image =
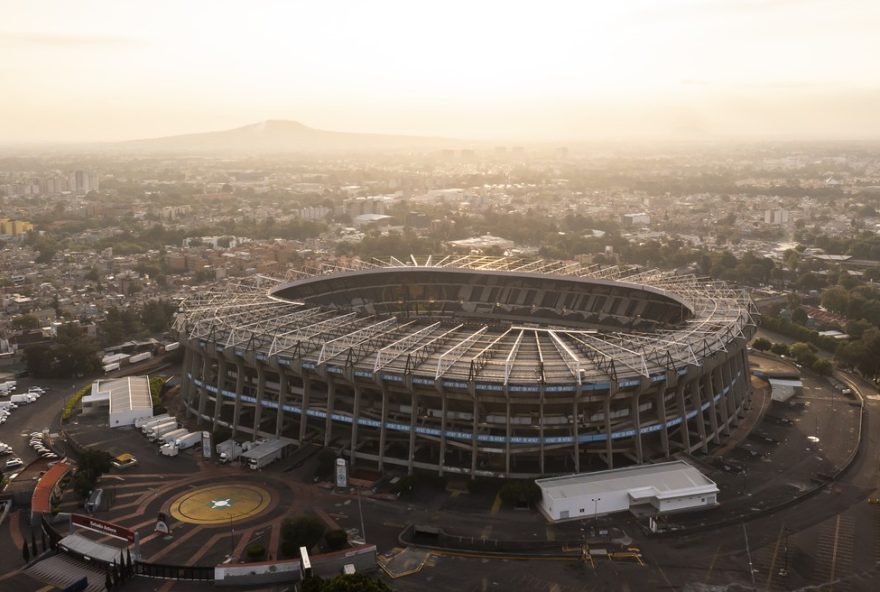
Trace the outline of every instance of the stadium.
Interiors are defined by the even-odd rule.
[[[208,427],[225,426],[240,438],[278,438],[335,447],[354,465],[482,476],[525,478],[619,466],[703,451],[722,441],[742,416],[750,394],[746,343],[755,330],[753,305],[747,294],[701,278],[638,268],[587,266],[575,263],[503,257],[451,256],[353,262],[345,267],[325,265],[279,279],[260,276],[230,281],[182,301],[174,327],[185,350],[182,395],[188,413]]]

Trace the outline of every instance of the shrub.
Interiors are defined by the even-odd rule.
[[[91,384],[83,387],[77,391],[70,397],[68,399],[65,404],[62,415],[62,422],[68,421],[76,414],[77,406],[83,397],[91,391]]]
[[[753,341],[752,347],[757,350],[762,352],[767,351],[771,348],[772,344],[768,339],[764,338],[758,338]]]
[[[338,529],[329,531],[325,535],[325,541],[329,550],[334,551],[345,548],[348,544],[348,534],[343,530]]]
[[[510,505],[524,504],[533,505],[539,501],[541,496],[540,488],[532,481],[509,481],[501,487],[498,494],[504,503]]]
[[[288,557],[292,557],[298,554],[299,547],[304,546],[309,549],[315,546],[322,538],[326,528],[323,522],[314,516],[310,515],[303,515],[290,519],[286,519],[282,522],[280,549],[282,554]]]
[[[245,551],[247,559],[251,561],[258,561],[264,558],[266,550],[264,545],[258,542],[254,542],[247,545]]]

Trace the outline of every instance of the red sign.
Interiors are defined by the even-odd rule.
[[[87,516],[76,514],[71,514],[71,521],[73,525],[106,535],[121,539],[126,540],[130,543],[134,543],[135,537],[134,531],[121,526]]]

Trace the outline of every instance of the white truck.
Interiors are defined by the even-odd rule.
[[[178,447],[172,442],[168,443],[162,445],[159,449],[161,454],[166,456],[173,457],[178,455],[179,451]]]
[[[24,394],[15,394],[10,397],[10,402],[18,404],[29,404],[35,401],[36,397],[32,395]]]
[[[158,442],[165,444],[170,443],[174,443],[176,439],[186,435],[190,432],[185,428],[178,428],[178,429],[167,432],[163,434],[158,437]]]
[[[165,417],[161,418],[154,418],[149,420],[142,424],[141,429],[144,434],[148,435],[151,430],[155,427],[163,423],[167,423],[172,420],[177,420],[173,417]]]
[[[241,455],[242,459],[247,462],[247,466],[252,470],[258,470],[270,464],[283,456],[285,450],[288,446],[288,442],[281,440],[270,440],[259,445],[245,452]]]
[[[152,353],[148,352],[144,352],[142,353],[136,354],[129,357],[128,362],[130,364],[134,364],[148,360],[152,358]]]
[[[174,442],[175,446],[180,450],[184,450],[192,447],[201,444],[202,440],[202,431],[196,431],[177,438]]]
[[[17,382],[15,381],[6,381],[0,384],[0,394],[8,394],[16,388]]]
[[[233,439],[230,439],[216,445],[216,451],[220,464],[225,464],[237,460],[240,456],[243,450],[242,445]]]
[[[147,434],[147,438],[150,442],[154,442],[162,436],[168,433],[179,429],[176,419],[170,419],[151,427]]]
[[[167,412],[163,414],[157,415],[149,417],[135,419],[135,423],[134,424],[136,428],[141,428],[145,425],[151,422],[158,422],[164,419],[167,419],[171,417]]]

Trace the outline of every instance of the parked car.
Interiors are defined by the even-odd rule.
[[[11,469],[20,467],[24,465],[23,461],[19,457],[14,457],[14,458],[7,460],[5,464],[6,469]]]
[[[138,464],[138,460],[135,456],[128,453],[124,453],[119,455],[112,460],[112,465],[118,469],[124,469],[132,467]]]

